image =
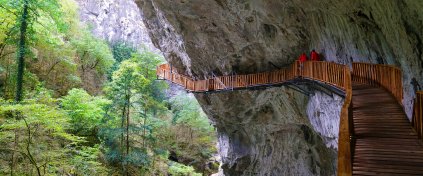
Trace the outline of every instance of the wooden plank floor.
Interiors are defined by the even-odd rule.
[[[353,84],[353,111],[354,129],[356,137],[356,141],[353,159],[353,175],[393,175],[397,176],[404,175],[423,175],[423,144],[418,138],[416,134],[401,107],[396,101],[393,96],[383,89],[360,84]]]

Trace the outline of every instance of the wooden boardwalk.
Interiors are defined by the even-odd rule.
[[[339,89],[345,92],[345,100],[341,110],[340,119],[338,147],[338,176],[363,175],[423,175],[423,144],[421,140],[423,133],[423,91],[418,92],[414,105],[412,126],[406,117],[401,105],[403,99],[402,72],[398,67],[387,65],[364,63],[352,63],[352,69],[348,66],[330,62],[318,61],[301,63],[297,62],[286,68],[267,72],[243,75],[230,75],[213,77],[201,79],[197,79],[178,73],[176,69],[167,64],[160,65],[157,69],[157,79],[164,79],[184,87],[187,91],[199,93],[206,92],[213,92],[225,90],[235,90],[256,87],[267,87],[280,84],[300,78],[304,78],[320,82]]]
[[[363,84],[353,84],[353,120],[354,132],[356,140],[353,156],[353,175],[419,175],[423,175],[423,144],[412,127],[403,110],[394,97],[389,92],[382,88],[378,88]]]

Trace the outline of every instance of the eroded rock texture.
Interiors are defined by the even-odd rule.
[[[415,0],[296,0],[135,0],[143,14],[145,23],[153,42],[164,54],[169,62],[180,71],[201,79],[213,74],[217,75],[251,73],[270,70],[290,64],[303,52],[307,53],[312,49],[316,49],[325,60],[348,64],[352,61],[358,61],[398,65],[403,70],[404,90],[404,105],[410,118],[414,91],[410,83],[414,77],[422,86],[423,82],[423,29],[423,1]],[[336,159],[330,153],[334,151],[326,146],[336,146],[338,116],[341,100],[337,97],[332,97],[317,93],[309,98],[282,88],[277,88],[269,90],[241,91],[197,96],[206,112],[213,121],[219,132],[223,162],[222,169],[228,175],[333,175]],[[310,135],[313,139],[313,144],[309,143]]]
[[[91,27],[91,30],[93,34],[110,42],[124,42],[138,48],[146,47],[150,50],[159,52],[152,43],[144,24],[141,19],[141,13],[133,0],[75,0],[78,2],[80,15],[81,20]]]
[[[206,112],[217,127],[219,139],[219,152],[222,158],[223,163],[221,167],[225,175],[334,175],[336,167],[333,162],[336,158],[336,152],[332,149],[327,148],[321,138],[314,130],[303,108],[307,106],[308,99],[305,95],[291,89],[283,88],[272,88],[264,90],[246,90],[233,92],[210,94],[196,94],[197,98],[203,106],[203,110]]]
[[[344,102],[342,97],[334,94],[330,95],[325,94],[319,91],[315,91],[313,95],[310,96],[307,106],[306,112],[312,126],[315,131],[319,133],[322,137],[327,147],[334,148],[338,149],[338,143],[337,145],[339,130],[339,126],[340,120],[339,116],[341,112],[342,106]]]

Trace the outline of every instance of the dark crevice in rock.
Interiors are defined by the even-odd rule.
[[[234,176],[243,175],[246,170],[250,165],[251,164],[250,157],[248,156],[244,156],[240,158],[238,158],[236,159],[233,165],[227,164],[223,164],[222,166],[223,171],[224,169],[224,174],[230,176]]]
[[[308,143],[312,145],[314,144],[313,133],[312,129],[306,125],[301,125],[300,128],[302,130],[304,137],[305,141]]]
[[[277,29],[274,25],[270,24],[262,24],[263,31],[263,35],[267,38],[269,39],[273,39],[275,38],[277,33]]]
[[[404,21],[404,25],[407,33],[410,39],[413,40],[412,43],[415,43],[415,47],[414,49],[416,53],[419,58],[423,58],[423,45],[422,40],[419,36],[418,32],[414,29],[414,27],[410,25],[407,21]],[[422,67],[423,69],[423,64]]]

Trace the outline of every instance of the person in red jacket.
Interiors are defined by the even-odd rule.
[[[307,57],[305,53],[302,53],[298,59],[299,63],[299,69],[298,67],[299,73],[299,77],[301,78],[303,74],[304,62],[308,61],[307,60]]]
[[[311,57],[311,61],[319,61],[319,56],[317,52],[313,49],[311,52],[310,57]]]
[[[304,63],[303,62],[307,61],[307,57],[305,53],[302,53],[298,59],[300,62],[300,63]]]

